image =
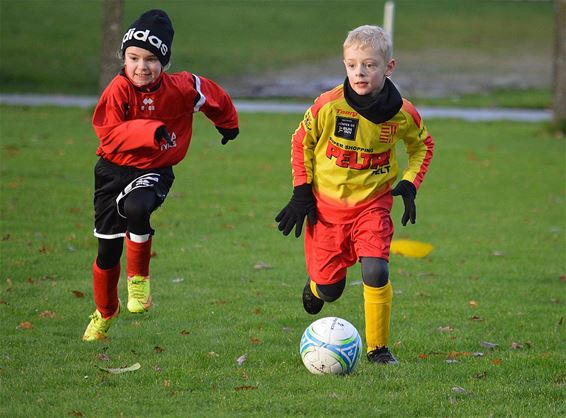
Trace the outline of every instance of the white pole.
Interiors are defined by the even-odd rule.
[[[393,41],[394,22],[394,18],[395,6],[394,1],[387,1],[384,6],[384,13],[383,26],[384,30],[389,33],[392,41]]]

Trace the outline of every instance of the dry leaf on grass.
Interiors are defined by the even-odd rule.
[[[498,346],[497,344],[485,341],[483,341],[479,344],[482,346],[487,348],[494,349]]]
[[[19,326],[20,329],[24,329],[28,330],[33,328],[33,326],[31,322],[28,321],[24,321],[20,323]]]
[[[237,358],[236,361],[239,366],[242,366],[247,359],[247,353],[244,353],[244,354]]]
[[[39,316],[43,318],[54,318],[56,316],[55,312],[46,310],[40,313]]]
[[[262,261],[258,261],[254,266],[254,269],[258,270],[267,269],[272,269],[272,266],[269,264]]]
[[[75,297],[80,298],[84,298],[85,296],[85,294],[81,291],[77,290],[73,290],[72,292]]]
[[[393,240],[391,243],[390,250],[392,254],[397,254],[403,256],[415,258],[424,258],[432,252],[433,248],[431,244],[423,242],[412,240]]]
[[[117,368],[109,368],[97,367],[101,370],[107,372],[111,374],[119,374],[136,371],[137,370],[141,368],[141,367],[140,363],[134,363],[133,365],[125,367]]]

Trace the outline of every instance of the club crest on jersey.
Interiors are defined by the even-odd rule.
[[[154,35],[150,35],[151,33],[149,29],[143,31],[141,30],[136,31],[136,28],[130,28],[125,34],[122,41],[122,45],[127,41],[133,39],[138,40],[144,42],[148,42],[159,50],[163,56],[166,56],[168,51],[168,46],[158,37]]]
[[[394,135],[396,134],[398,126],[398,123],[384,122],[386,123],[381,124],[381,129],[379,138],[379,142],[382,143],[391,143]]]
[[[338,137],[349,140],[355,140],[357,130],[359,122],[359,120],[357,119],[338,116],[336,118],[336,122],[334,134],[337,138]]]

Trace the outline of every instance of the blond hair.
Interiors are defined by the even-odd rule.
[[[387,62],[391,60],[392,56],[392,41],[390,36],[382,27],[371,25],[362,25],[348,32],[346,39],[343,45],[343,49],[356,45],[362,48],[371,47],[381,53]]]

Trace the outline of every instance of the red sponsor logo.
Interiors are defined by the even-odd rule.
[[[326,152],[326,156],[330,159],[335,158],[336,165],[340,167],[359,170],[372,169],[372,170],[389,165],[390,156],[391,150],[381,153],[372,153],[343,149],[329,142]]]

